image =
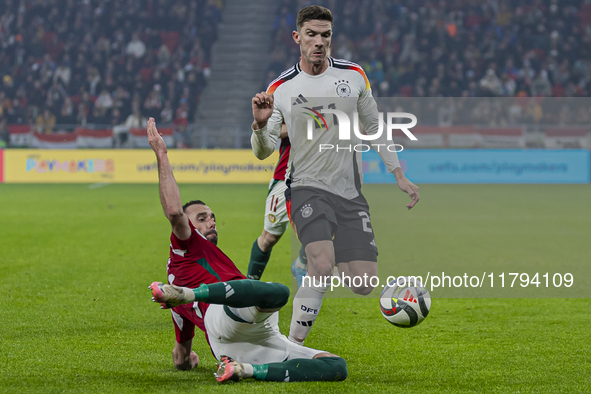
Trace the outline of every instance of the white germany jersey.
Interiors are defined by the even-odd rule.
[[[339,140],[338,122],[333,114],[322,114],[322,109],[337,109],[346,113],[353,125],[355,112],[359,113],[359,120],[368,135],[378,132],[379,120],[376,102],[372,96],[369,82],[362,68],[357,64],[343,60],[328,58],[329,66],[321,75],[311,75],[303,72],[298,64],[287,70],[268,86],[267,94],[274,94],[274,111],[266,127],[253,133],[253,149],[257,157],[262,158],[272,153],[280,134],[282,123],[285,122],[291,143],[291,148],[288,168],[291,172],[291,187],[295,188],[304,186],[322,189],[347,199],[352,199],[358,196],[362,185],[362,171],[361,152],[356,152],[354,146],[363,142],[351,131],[351,139],[344,141]],[[399,166],[396,153],[380,149],[379,153],[388,170],[392,171]],[[313,124],[312,139],[308,139],[308,119],[314,118]],[[332,146],[336,148],[320,150],[321,143],[324,147]]]

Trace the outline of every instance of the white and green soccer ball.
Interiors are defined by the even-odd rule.
[[[430,310],[431,304],[431,298],[429,292],[423,286],[419,279],[413,277],[401,276],[390,281],[383,289],[380,300],[380,308],[383,315],[390,323],[398,327],[406,328],[413,327],[421,323],[427,316]]]

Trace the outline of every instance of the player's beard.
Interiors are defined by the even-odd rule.
[[[218,236],[217,231],[213,230],[209,230],[211,231],[207,231],[204,235],[210,242],[217,246],[218,240]]]

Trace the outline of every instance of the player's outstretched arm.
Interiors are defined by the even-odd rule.
[[[372,146],[382,146],[377,151],[389,172],[394,174],[398,187],[403,191],[408,194],[411,199],[410,203],[406,205],[407,209],[412,209],[419,200],[419,188],[406,178],[401,168],[396,151],[392,152],[384,147],[391,143],[386,137],[386,133],[382,133],[376,140],[372,141]],[[368,90],[360,96],[357,106],[360,121],[362,124],[366,134],[371,135],[377,133],[380,127],[381,121],[383,130],[386,126],[380,118],[378,114],[377,105],[371,93],[371,90]]]
[[[252,105],[253,117],[251,141],[253,152],[258,159],[263,160],[272,154],[277,143],[281,129],[282,119],[278,122],[272,117],[275,113],[275,118],[280,117],[279,113],[275,110],[273,94],[269,94],[262,92],[256,94],[252,99]]]
[[[154,119],[150,117],[147,127],[147,131],[149,143],[156,155],[158,165],[160,198],[164,213],[171,223],[173,232],[179,239],[184,240],[189,238],[191,234],[188,218],[183,211],[179,188],[174,177],[168,158],[166,145],[162,137],[157,131]]]

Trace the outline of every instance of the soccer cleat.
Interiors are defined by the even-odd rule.
[[[245,376],[245,372],[242,364],[238,363],[230,357],[223,355],[220,358],[222,362],[221,363],[217,363],[218,369],[214,376],[218,382],[222,383],[228,381],[239,381]]]
[[[149,287],[151,290],[153,295],[152,300],[161,304],[161,309],[166,309],[175,307],[179,305],[191,303],[194,301],[194,293],[189,289],[173,285],[170,285],[159,282],[153,282]]]
[[[298,288],[301,287],[302,282],[303,278],[306,274],[307,270],[306,268],[302,268],[300,267],[301,263],[297,264],[300,260],[299,256],[292,264],[291,269],[291,271],[293,275],[296,279],[298,286]]]

